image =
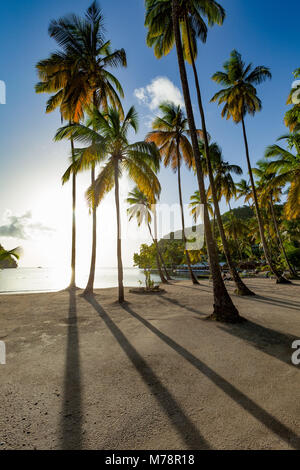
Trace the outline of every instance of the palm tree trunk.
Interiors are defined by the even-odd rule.
[[[244,117],[242,117],[242,123],[244,140],[247,160],[248,170],[250,178],[253,195],[254,202],[261,240],[263,247],[265,258],[277,280],[277,284],[278,283],[290,284],[290,282],[282,276],[278,270],[274,267],[269,251],[265,237],[264,230],[264,226],[260,211],[255,184],[252,171],[249,153],[249,149],[247,137],[244,120]]]
[[[270,195],[270,205],[272,217],[275,229],[279,243],[281,249],[290,273],[292,277],[297,277],[297,274],[294,268],[289,261],[287,255],[282,239],[279,229],[275,213],[272,192]]]
[[[172,280],[166,267],[162,254],[158,244],[157,227],[157,220],[156,209],[155,204],[153,208],[154,222],[154,238],[157,244],[157,248],[160,260],[167,280],[170,281]]]
[[[95,274],[96,259],[97,241],[97,217],[96,206],[93,201],[92,208],[92,250],[91,259],[90,272],[88,282],[86,287],[83,293],[84,296],[93,295],[93,291]],[[91,170],[91,184],[94,188],[95,180],[95,168],[94,163]]]
[[[95,274],[96,261],[97,243],[97,208],[95,203],[93,201],[92,208],[92,250],[91,259],[90,272],[88,282],[86,287],[83,293],[84,296],[93,295],[94,284]],[[95,184],[95,163],[93,163],[91,170],[91,182],[93,188]],[[93,97],[93,103],[95,107],[97,103],[96,93],[94,90]]]
[[[199,283],[191,267],[191,263],[189,254],[187,248],[187,241],[185,233],[185,223],[183,205],[182,193],[181,180],[181,164],[180,157],[179,142],[177,139],[177,170],[178,180],[179,200],[181,213],[182,229],[182,235],[185,251],[187,264],[191,279],[194,285],[199,285]]]
[[[195,64],[191,43],[190,32],[187,19],[185,16],[185,20],[188,37],[189,50],[192,62],[192,67],[193,69],[198,102],[199,110],[201,118],[202,129],[204,138],[204,144],[209,178],[215,211],[215,216],[216,216],[223,248],[227,263],[231,272],[232,277],[236,285],[236,294],[244,296],[253,296],[255,295],[244,283],[240,277],[234,264],[231,256],[223,225],[223,223],[219,207],[219,203],[217,195],[212,167],[210,158],[208,137],[206,125],[206,121],[203,107],[198,75]]]
[[[76,175],[74,172],[72,175],[72,237],[71,260],[71,279],[69,289],[76,289]],[[74,162],[74,142],[72,136],[70,140],[71,144],[72,159]]]
[[[168,282],[164,276],[164,275],[161,268],[160,256],[159,249],[157,241],[153,236],[150,224],[148,222],[148,227],[150,235],[155,245],[156,249],[156,260],[158,272],[161,279],[161,282],[165,284],[168,284]]]
[[[117,227],[117,250],[118,272],[118,289],[119,293],[118,297],[119,303],[123,303],[125,300],[124,296],[123,275],[122,255],[121,244],[121,225],[120,214],[119,191],[119,173],[118,160],[119,159],[115,158],[115,170],[114,174],[115,178],[115,201],[116,205]]]
[[[221,274],[216,247],[212,234],[208,210],[203,175],[201,165],[201,161],[196,130],[189,89],[182,47],[178,16],[178,0],[172,0],[172,15],[178,62],[179,69],[184,97],[188,120],[196,166],[201,202],[204,206],[204,223],[208,255],[213,284],[214,310],[211,318],[218,321],[231,322],[235,323],[242,320],[228,293]]]

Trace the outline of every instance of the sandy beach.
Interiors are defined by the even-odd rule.
[[[241,313],[248,321],[241,325],[224,325],[204,320],[211,313],[212,297],[209,282],[204,280],[198,288],[185,281],[167,285],[165,294],[153,296],[134,295],[125,290],[128,303],[121,307],[116,303],[117,289],[98,290],[95,297],[89,301],[68,292],[0,296],[0,340],[5,341],[7,350],[7,364],[0,366],[0,449],[254,449],[300,449],[299,368],[291,364],[292,342],[300,337],[300,281],[291,286],[277,285],[272,280],[252,279],[246,282],[259,295],[255,298],[233,298]],[[229,290],[233,292],[233,285],[229,282]]]

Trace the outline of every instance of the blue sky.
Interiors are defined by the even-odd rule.
[[[83,0],[29,0],[25,1],[17,0],[13,2],[1,2],[2,27],[1,32],[0,80],[5,81],[7,89],[7,104],[0,107],[1,153],[0,242],[9,247],[22,243],[26,248],[23,261],[24,265],[49,264],[51,251],[60,246],[59,257],[67,251],[70,220],[69,213],[70,187],[61,188],[60,178],[67,164],[68,145],[64,143],[53,143],[52,138],[60,123],[58,114],[44,115],[46,96],[34,94],[34,85],[37,80],[34,65],[57,47],[47,32],[49,21],[71,12],[82,14],[91,2]],[[247,125],[252,163],[262,157],[265,147],[286,131],[282,119],[287,108],[285,103],[293,80],[292,72],[299,66],[299,2],[294,0],[285,5],[277,0],[222,0],[222,4],[226,10],[227,17],[223,27],[215,27],[210,30],[207,44],[199,47],[197,66],[200,78],[209,132],[223,149],[224,158],[246,168],[241,128],[232,123],[222,120],[217,106],[208,102],[218,87],[210,80],[211,75],[220,68],[234,47],[241,52],[245,61],[270,66],[273,76],[272,81],[259,86],[259,94],[263,102],[263,111],[254,118],[247,119]],[[114,48],[124,47],[127,53],[128,65],[127,69],[115,71],[125,90],[124,109],[135,104],[140,116],[140,128],[138,138],[142,140],[149,128],[149,120],[156,110],[140,102],[135,95],[135,90],[148,87],[157,77],[166,77],[179,89],[180,83],[175,53],[158,61],[145,43],[144,12],[144,0],[102,0],[100,4],[103,10],[107,32]],[[1,237],[1,226],[9,224],[14,216],[22,216],[27,213],[27,240],[9,237]],[[178,201],[176,178],[169,170],[163,170],[160,175],[162,190],[161,202],[171,204]],[[82,241],[87,243],[89,239],[89,219],[83,196],[88,183],[88,175],[80,176],[78,197],[82,213]],[[183,171],[183,189],[186,203],[197,185],[193,174]],[[135,245],[133,242],[125,256],[125,264],[129,265]],[[99,264],[108,265],[114,249],[107,256],[99,257]],[[199,116],[195,105],[195,116],[199,126]],[[192,90],[192,102],[196,105],[195,95]],[[110,222],[109,215],[105,222]]]

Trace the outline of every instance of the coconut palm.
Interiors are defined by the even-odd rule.
[[[275,211],[274,203],[279,203],[281,199],[282,193],[282,187],[276,180],[276,173],[269,170],[270,162],[265,160],[261,160],[257,162],[257,167],[253,169],[253,174],[257,177],[258,181],[258,189],[261,205],[265,207],[269,207],[270,211],[271,219],[272,219],[276,235],[279,243],[279,247],[281,250],[287,266],[292,277],[297,275],[295,270],[289,261],[283,242],[281,234],[279,228]]]
[[[115,188],[115,194],[117,229],[117,251],[118,269],[119,303],[124,302],[123,272],[121,242],[121,230],[119,188],[119,178],[125,173],[134,181],[139,189],[144,193],[151,203],[155,202],[156,197],[160,192],[161,188],[156,173],[159,167],[159,155],[158,150],[154,144],[143,141],[130,144],[128,140],[128,134],[131,129],[137,133],[138,127],[138,118],[135,110],[132,106],[124,118],[116,108],[108,108],[107,114],[103,114],[94,108],[90,123],[92,127],[75,124],[61,129],[56,138],[67,138],[72,134],[74,141],[83,142],[89,145],[85,149],[79,150],[79,166],[91,158],[96,160],[99,155],[103,160],[103,165],[98,176],[87,192],[87,198],[91,206],[96,208],[108,192]]]
[[[150,0],[146,2],[147,11],[146,18],[146,24],[149,30],[149,36],[154,39],[147,44],[155,47],[155,54],[159,57],[158,51],[160,47],[154,44],[160,42],[165,45],[161,48],[162,55],[166,55],[176,44],[177,57],[187,114],[188,122],[191,133],[191,138],[195,161],[196,170],[202,204],[204,205],[204,224],[206,235],[207,247],[214,287],[214,312],[211,318],[216,318],[221,321],[239,321],[239,315],[228,293],[222,278],[215,241],[212,235],[208,212],[203,174],[201,166],[201,159],[198,145],[196,129],[184,59],[188,57],[191,50],[190,57],[193,67],[195,79],[197,85],[194,57],[196,50],[196,35],[205,40],[207,32],[207,27],[202,15],[208,18],[209,23],[219,22],[221,24],[224,18],[224,11],[216,2],[199,0],[182,2],[175,0]],[[205,124],[204,113],[202,113],[202,127],[204,134],[206,149],[208,149],[208,137]],[[198,102],[201,110],[203,111],[200,92],[200,86],[197,90]],[[186,11],[189,6],[189,12],[188,21]],[[184,25],[195,25],[195,29]],[[157,14],[154,13],[157,5]],[[215,14],[219,17],[217,21]],[[210,180],[212,178],[210,170]]]
[[[215,207],[215,213],[219,224],[222,224],[221,215],[219,207],[219,201],[214,180],[210,151],[209,140],[199,81],[195,61],[197,54],[197,38],[205,43],[207,38],[208,30],[207,23],[210,27],[215,24],[222,25],[225,17],[225,11],[221,5],[214,0],[188,0],[183,2],[176,1],[177,9],[177,17],[182,39],[183,52],[184,56],[192,66],[196,88],[198,104],[203,132],[203,141],[206,158],[207,172],[210,182],[210,190]],[[145,24],[149,30],[147,38],[148,45],[154,46],[155,55],[159,58],[169,53],[173,47],[175,37],[171,22],[171,1],[161,0],[147,0],[146,5],[147,11]],[[244,290],[244,295],[246,295],[247,289],[245,285]]]
[[[225,286],[221,273],[215,241],[212,234],[207,205],[207,201],[203,175],[201,164],[201,160],[195,123],[190,94],[189,87],[183,53],[178,14],[179,4],[178,0],[172,0],[172,16],[177,55],[179,69],[185,103],[193,150],[201,200],[203,205],[204,223],[207,247],[211,272],[213,281],[214,311],[211,318],[226,322],[240,322],[239,314],[230,297]]]
[[[160,104],[159,108],[163,117],[156,117],[152,124],[153,131],[147,134],[146,140],[150,142],[154,142],[158,147],[165,167],[170,166],[175,173],[177,171],[179,199],[181,213],[182,231],[183,242],[186,248],[187,242],[185,230],[185,223],[183,203],[181,177],[181,167],[183,163],[190,169],[193,165],[194,160],[192,147],[188,138],[189,131],[186,117],[180,105],[176,105],[172,103],[165,102]],[[190,257],[187,248],[185,251],[187,263],[191,279],[194,284],[199,284],[196,277],[192,271]]]
[[[11,259],[11,257],[14,257],[17,261],[20,257],[21,253],[21,248],[19,247],[17,247],[11,250],[5,250],[0,244],[0,262],[2,262]]]
[[[136,187],[129,193],[127,200],[125,201],[131,206],[126,210],[129,216],[129,220],[136,218],[139,228],[144,221],[148,228],[151,237],[156,249],[156,255],[157,267],[162,283],[168,283],[162,271],[162,265],[166,273],[166,270],[162,256],[158,244],[156,233],[153,233],[151,226],[153,213],[155,210],[155,204],[150,204],[149,200],[145,194]]]
[[[61,120],[68,120],[70,124],[73,122],[78,122],[83,116],[83,101],[71,104],[68,98],[70,89],[79,86],[76,76],[76,70],[74,66],[74,62],[66,55],[61,52],[57,53],[51,55],[48,59],[38,62],[36,66],[40,82],[36,84],[35,89],[36,93],[54,93],[47,102],[46,109],[46,113],[52,112],[59,107],[61,116]],[[72,179],[72,235],[71,258],[71,278],[69,286],[70,290],[76,288],[76,197],[76,176],[74,172]],[[73,139],[70,138],[71,152],[72,158],[74,161],[74,148]]]
[[[230,212],[228,215],[227,219],[224,223],[224,230],[228,237],[233,239],[237,248],[239,255],[240,261],[243,258],[241,248],[239,241],[239,238],[243,238],[248,231],[248,227],[247,226],[243,221],[236,217],[234,213]]]
[[[274,157],[277,159],[271,162],[270,161],[268,170],[272,173],[275,172],[277,176],[274,179],[274,183],[283,186],[290,182],[290,189],[289,187],[287,202],[285,206],[285,211],[286,217],[290,220],[299,218],[300,214],[300,134],[296,133],[281,136],[277,141],[285,141],[287,145],[287,149],[284,148],[277,144],[268,147],[265,153],[265,157],[268,158]]]
[[[244,202],[248,204],[251,208],[250,199],[253,199],[253,196],[251,187],[248,182],[244,179],[241,179],[240,182],[236,183],[237,197],[237,199],[244,198]]]
[[[230,199],[235,193],[235,185],[231,175],[231,171],[237,174],[242,174],[241,168],[237,165],[231,165],[223,160],[222,151],[216,142],[209,145],[209,150],[211,165],[211,169],[214,173],[213,174],[214,179],[210,181],[210,186],[207,194],[212,196],[214,202],[215,214],[218,225],[224,253],[234,281],[236,285],[236,292],[238,295],[249,296],[253,296],[254,294],[245,284],[242,280],[234,264],[224,229],[223,222],[219,207],[219,202],[224,195],[227,203],[229,203]],[[202,156],[203,160],[207,162],[205,147],[205,142],[199,142],[199,149]],[[209,174],[209,166],[207,163],[207,169],[206,174]],[[217,204],[215,204],[215,200],[217,197]]]
[[[117,109],[123,118],[123,110],[120,98],[124,96],[121,84],[109,69],[120,66],[126,66],[126,55],[124,49],[112,51],[110,41],[105,40],[103,24],[103,15],[95,0],[88,9],[83,19],[74,15],[67,16],[51,22],[49,28],[49,33],[57,42],[62,49],[65,56],[76,65],[76,86],[72,86],[68,92],[68,102],[76,108],[76,104],[83,105],[87,107],[95,106],[107,112],[109,103]],[[97,222],[96,207],[92,207],[93,219],[92,248],[90,273],[84,296],[93,293],[96,259],[96,228]],[[95,183],[95,165],[91,161],[91,185]],[[52,63],[48,64],[51,71]]]
[[[220,105],[224,105],[222,112],[222,116],[228,119],[232,118],[235,123],[242,123],[243,132],[248,169],[260,233],[263,248],[266,260],[277,280],[277,283],[289,283],[274,266],[271,257],[265,236],[264,229],[264,225],[260,210],[251,164],[245,124],[245,116],[249,114],[254,116],[256,112],[260,111],[262,107],[261,101],[257,95],[257,91],[254,85],[259,84],[272,77],[269,68],[262,66],[258,66],[253,69],[252,64],[246,65],[242,59],[241,54],[233,50],[228,61],[224,65],[224,70],[216,72],[211,79],[226,87],[214,95],[211,101],[216,102]]]

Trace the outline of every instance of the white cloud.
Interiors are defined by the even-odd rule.
[[[0,236],[4,237],[15,238],[24,240],[29,239],[33,236],[38,232],[44,232],[48,233],[53,232],[53,229],[42,224],[41,222],[32,220],[32,215],[31,211],[28,211],[24,214],[19,216],[17,215],[13,215],[10,210],[7,210],[4,215],[4,220],[5,224],[0,226]]]
[[[161,102],[165,101],[169,101],[174,103],[178,105],[184,106],[183,98],[180,90],[174,84],[169,78],[165,77],[157,77],[152,80],[150,84],[145,87],[139,88],[134,90],[134,95],[140,103],[145,105],[149,107],[152,112],[157,109]]]

